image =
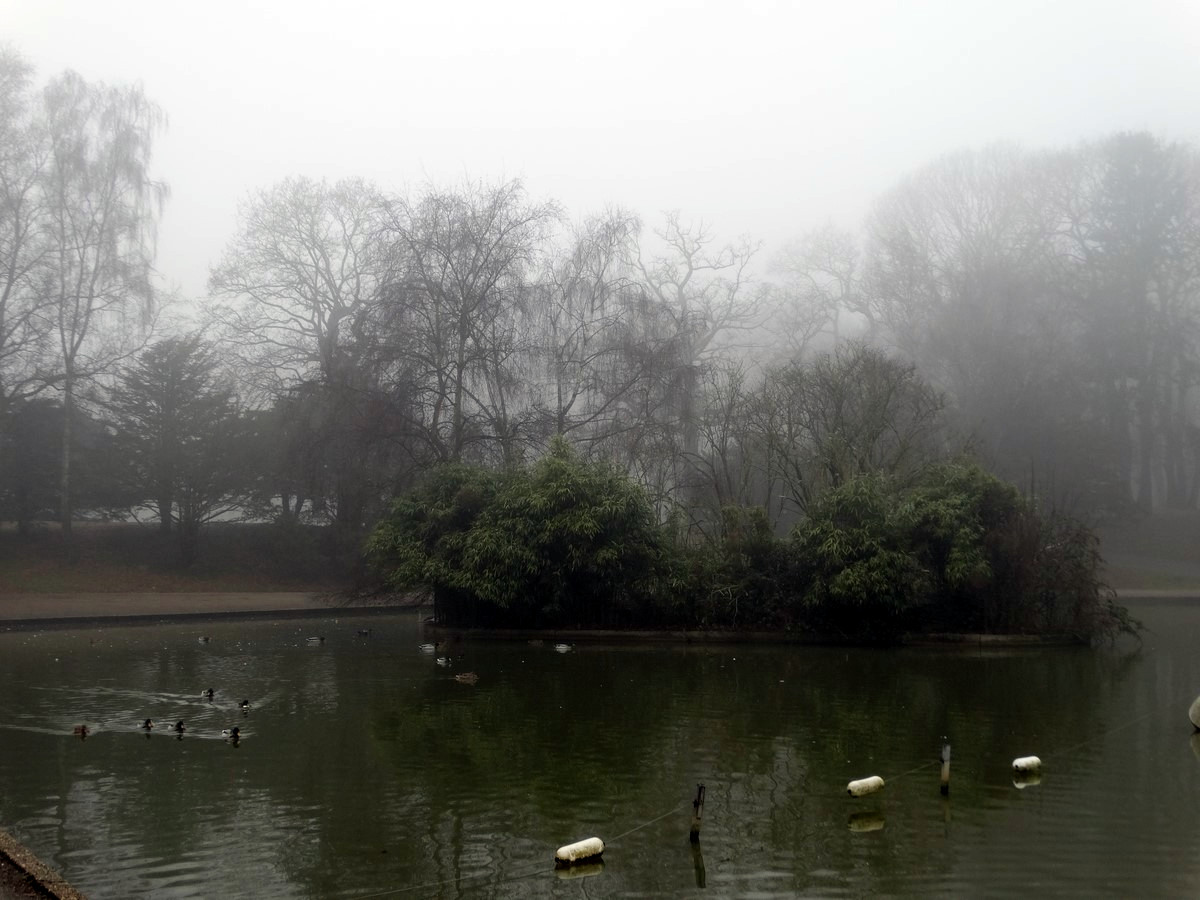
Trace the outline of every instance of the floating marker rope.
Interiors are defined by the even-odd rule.
[[[887,777],[883,780],[888,783],[907,776],[921,771],[932,766],[941,764],[941,759],[936,759],[922,764],[902,773]]]
[[[678,812],[684,805],[682,802],[670,810],[627,831],[616,836],[606,843],[606,847],[614,845],[623,838]]]
[[[1057,756],[1067,756],[1080,749],[1104,739],[1126,728],[1131,728],[1165,711],[1165,707],[1159,709],[1152,709],[1148,712],[1121,724],[1112,726],[1108,731],[1103,731],[1085,740],[1080,740],[1079,744],[1071,744],[1042,756],[1047,759]],[[1174,709],[1176,703],[1182,703],[1185,693],[1171,698],[1168,705]]]

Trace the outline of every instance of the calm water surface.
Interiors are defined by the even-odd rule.
[[[92,898],[527,897],[1200,896],[1200,739],[1194,739],[1185,712],[1200,689],[1200,601],[1134,605],[1150,629],[1143,644],[1098,651],[885,650],[778,647],[576,647],[566,654],[546,646],[478,642],[449,647],[446,666],[417,646],[424,640],[413,617],[127,627],[0,634],[0,822]],[[556,874],[551,861],[557,846],[593,834],[608,843],[604,867]],[[1027,753],[1043,757],[1041,784],[1014,787],[1010,760]],[[687,842],[696,783],[708,785],[699,849]],[[944,734],[953,746],[951,797],[939,796],[937,757]],[[855,800],[845,796],[846,781],[873,774],[888,780],[883,792]],[[219,735],[235,724],[245,736],[235,747]],[[452,679],[464,670],[479,673],[474,687]],[[181,718],[188,729],[179,740],[165,728]],[[136,726],[147,716],[160,724],[148,737]],[[83,742],[71,733],[80,722],[95,732]]]

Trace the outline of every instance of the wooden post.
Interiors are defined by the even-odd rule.
[[[705,790],[705,785],[701,783],[697,787],[697,794],[696,798],[693,802],[693,814],[691,825],[689,839],[692,844],[698,843],[699,839],[699,834],[702,820]]]
[[[691,847],[695,879],[697,888],[702,889],[706,888],[706,871],[702,851],[698,840],[694,840]]]
[[[942,795],[949,795],[951,745],[947,743],[942,746],[941,762],[940,791]]]

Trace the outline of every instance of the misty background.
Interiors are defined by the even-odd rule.
[[[157,270],[187,298],[199,297],[232,232],[240,199],[291,174],[322,178],[362,177],[396,189],[474,179],[522,179],[533,197],[555,199],[576,216],[616,203],[649,218],[674,208],[710,223],[725,240],[750,233],[772,248],[828,220],[856,229],[875,198],[912,170],[947,152],[1008,140],[1032,149],[1063,146],[1122,130],[1147,130],[1168,140],[1190,142],[1200,136],[1200,10],[1189,2],[1057,2],[644,3],[564,4],[547,2],[345,3],[210,3],[202,9],[173,9],[153,2],[2,1],[2,38],[33,61],[43,79],[70,67],[92,81],[140,83],[171,119],[155,145],[154,170],[173,187],[159,233]]]
[[[510,465],[536,458],[560,434],[587,455],[611,460],[649,489],[662,514],[703,535],[721,531],[721,507],[761,507],[778,530],[793,524],[821,492],[867,470],[908,477],[931,458],[970,451],[1001,476],[1087,515],[1195,506],[1200,485],[1200,320],[1200,166],[1195,117],[1200,91],[1200,11],[1189,4],[850,3],[823,10],[795,4],[612,4],[566,11],[557,4],[220,4],[183,12],[146,4],[5,3],[5,324],[0,327],[5,516],[25,525],[52,510],[68,528],[74,509],[132,509],[188,536],[208,521],[240,513],[364,527],[434,462]]]

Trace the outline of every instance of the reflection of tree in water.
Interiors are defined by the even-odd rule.
[[[696,781],[709,786],[701,845],[709,889],[912,894],[915,876],[934,884],[950,881],[979,846],[946,855],[946,836],[1015,822],[1067,780],[1095,781],[1113,764],[1110,733],[1153,708],[1189,675],[1170,660],[1081,651],[876,650],[798,647],[582,647],[562,656],[545,646],[466,644],[443,669],[408,645],[402,653],[373,638],[351,653],[336,644],[261,652],[262,640],[228,653],[221,635],[203,650],[193,641],[118,651],[101,668],[118,681],[199,688],[213,682],[232,704],[232,672],[253,685],[248,740],[239,748],[197,739],[207,725],[198,712],[186,738],[105,735],[60,743],[63,754],[87,753],[89,766],[45,760],[61,778],[62,853],[130,855],[131,883],[156,884],[139,852],[178,862],[225,853],[236,871],[260,869],[272,890],[327,897],[450,880],[442,895],[547,896],[556,892],[550,857],[557,845],[595,833],[610,843],[608,867],[591,882],[605,890],[677,894],[695,890],[696,868],[686,837]],[[1012,790],[1007,764],[1028,751],[1047,759],[1047,780],[1018,801],[996,798]],[[1179,791],[1195,773],[1186,748],[1187,772],[1132,774],[1124,791]],[[937,755],[944,733],[955,748],[950,802],[944,808],[937,792]],[[853,802],[843,794],[848,779],[872,774],[889,779],[886,790]],[[481,673],[476,686],[456,684],[451,675],[466,668]],[[883,828],[851,830],[850,814],[863,813]],[[675,810],[618,841],[613,838]],[[1116,734],[1142,739],[1135,727]]]
[[[654,767],[642,765],[650,747],[668,730],[677,696],[670,686],[654,688],[666,676],[657,656],[582,651],[563,658],[547,648],[506,648],[490,657],[511,672],[489,673],[482,662],[479,686],[469,688],[446,678],[428,681],[404,708],[378,710],[372,727],[376,747],[389,759],[411,806],[425,807],[430,814],[421,837],[438,878],[458,878],[481,870],[513,868],[505,861],[550,860],[556,845],[611,828],[619,803],[606,798],[632,797],[663,775]]]
[[[987,777],[1006,773],[1010,747],[1025,747],[1017,723],[1026,722],[1040,749],[1066,746],[1107,725],[1098,721],[1127,665],[1113,665],[1105,655],[1053,650],[999,654],[775,648],[585,650],[563,660],[544,650],[490,650],[510,672],[483,676],[474,690],[444,679],[427,682],[402,705],[373,713],[372,740],[395,774],[397,815],[382,815],[422,850],[410,854],[414,871],[427,871],[437,880],[511,871],[555,845],[593,833],[606,837],[679,805],[679,814],[645,836],[622,842],[618,852],[629,864],[603,874],[610,887],[634,871],[643,889],[679,890],[681,877],[694,878],[690,857],[661,860],[662,834],[686,833],[686,804],[697,780],[709,785],[703,844],[710,878],[785,866],[796,889],[814,889],[803,873],[822,868],[840,870],[863,853],[848,828],[847,779],[877,772],[887,777],[928,762],[925,779],[935,786],[941,735],[950,734],[959,775],[953,798],[965,805],[982,802]],[[903,860],[869,854],[871,877],[885,878],[888,871],[937,871],[940,861],[935,845],[910,847],[905,841]]]

